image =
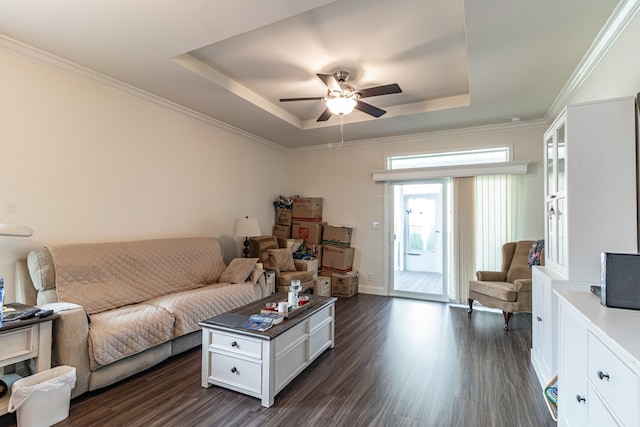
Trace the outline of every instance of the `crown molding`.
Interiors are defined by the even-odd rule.
[[[574,96],[605,55],[640,9],[640,0],[621,0],[617,5],[574,71],[571,76],[547,111],[545,117],[545,121],[549,122],[555,118],[568,103],[570,99]]]
[[[221,121],[212,118],[168,100],[102,74],[62,58],[0,34],[0,49],[28,60],[64,73],[78,77],[98,85],[119,91],[127,95],[156,105],[203,122],[248,139],[254,142],[266,145],[281,151],[286,151],[285,147],[272,141],[262,138]]]

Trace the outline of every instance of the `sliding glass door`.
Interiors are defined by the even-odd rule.
[[[446,268],[447,256],[447,222],[448,180],[429,180],[409,183],[395,183],[391,185],[393,195],[390,210],[393,214],[393,249],[392,260],[393,270],[390,293],[393,295],[436,300],[447,300],[448,296]]]

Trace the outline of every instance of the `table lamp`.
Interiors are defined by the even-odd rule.
[[[239,218],[235,219],[233,231],[233,236],[238,237],[246,237],[243,243],[244,247],[243,253],[245,258],[248,258],[249,252],[249,242],[248,238],[253,236],[257,236],[261,235],[260,227],[256,218],[244,217],[246,218]]]

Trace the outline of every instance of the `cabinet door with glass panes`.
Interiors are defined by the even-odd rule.
[[[545,135],[545,148],[546,152],[545,159],[546,172],[545,179],[545,215],[546,219],[545,228],[545,256],[547,264],[562,273],[566,273],[566,253],[567,249],[566,232],[566,177],[565,173],[566,159],[566,114],[562,113]]]

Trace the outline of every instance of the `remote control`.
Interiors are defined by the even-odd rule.
[[[38,311],[39,313],[40,309],[35,308],[27,311],[15,318],[18,320],[24,320],[29,319],[35,316]]]
[[[49,310],[39,310],[39,311],[35,313],[35,317],[41,318],[46,317],[54,313],[52,309],[47,309]]]

